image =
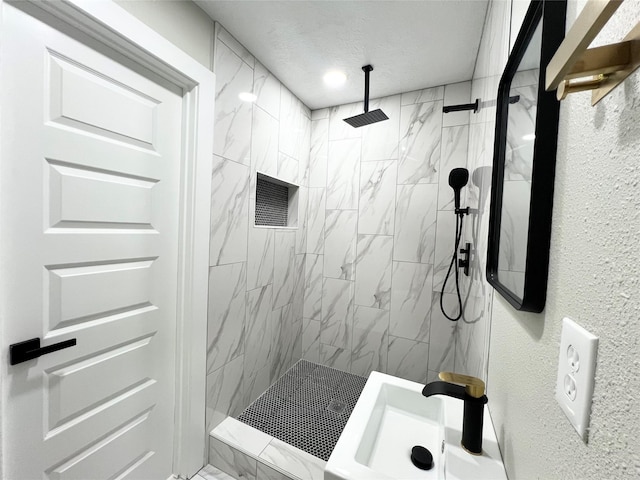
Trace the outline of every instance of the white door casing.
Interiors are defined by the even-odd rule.
[[[0,206],[1,312],[3,346],[40,335],[46,345],[72,337],[78,338],[78,346],[12,367],[3,362],[3,477],[42,478],[158,478],[172,473],[189,475],[202,465],[204,437],[204,330],[206,323],[207,234],[209,190],[210,166],[210,144],[203,130],[212,123],[213,75],[193,64],[113,4],[66,3],[44,4],[54,15],[65,18],[113,48],[136,60],[186,91],[163,87],[4,3],[3,7],[2,142]],[[122,31],[103,30],[110,23]],[[166,67],[169,59],[181,69]],[[146,42],[155,52],[139,47]]]

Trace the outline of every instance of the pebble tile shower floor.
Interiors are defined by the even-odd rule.
[[[238,420],[264,432],[323,460],[327,461],[366,383],[366,378],[320,365],[301,359],[255,401],[238,416]]]

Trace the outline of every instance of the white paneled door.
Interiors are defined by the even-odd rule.
[[[167,479],[172,473],[175,394],[175,349],[179,203],[182,112],[181,92],[162,86],[140,68],[127,67],[127,62],[77,33],[73,38],[5,3],[2,7],[3,26],[1,50],[2,142],[0,174],[0,227],[3,346],[38,337],[44,347],[75,338],[77,345],[11,366],[2,358],[6,372],[3,388],[3,448],[6,479]]]

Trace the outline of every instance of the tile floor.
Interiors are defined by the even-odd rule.
[[[237,419],[273,437],[321,459],[327,461],[366,383],[366,378],[323,366],[301,359],[243,412]]]

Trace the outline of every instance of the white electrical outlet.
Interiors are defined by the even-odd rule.
[[[598,338],[568,318],[564,317],[561,337],[556,390],[556,398],[568,418],[580,436],[586,443],[594,385]]]

